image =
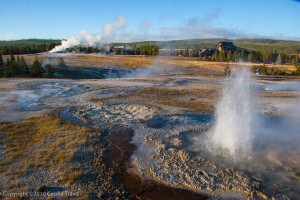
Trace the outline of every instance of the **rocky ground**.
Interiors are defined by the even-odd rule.
[[[91,80],[37,79],[0,79],[0,115],[1,127],[0,159],[1,165],[0,192],[38,192],[49,194],[66,195],[73,198],[107,199],[199,199],[211,196],[219,198],[258,198],[256,199],[294,197],[299,195],[299,162],[296,155],[289,154],[294,160],[284,161],[275,154],[270,155],[270,159],[276,160],[282,165],[270,165],[269,169],[279,173],[287,173],[287,179],[294,180],[285,186],[285,182],[276,181],[270,186],[265,174],[256,174],[221,163],[209,158],[203,150],[203,154],[191,150],[194,140],[192,138],[205,132],[212,126],[214,109],[219,99],[224,79],[214,77],[176,74],[176,75],[136,78],[122,78]],[[253,81],[253,87],[259,98],[253,98],[261,112],[269,116],[282,116],[298,100],[299,90],[290,88],[278,89],[265,89],[271,82]],[[23,148],[16,148],[15,144],[22,145],[27,143]],[[56,198],[65,198],[60,196],[52,196]]]

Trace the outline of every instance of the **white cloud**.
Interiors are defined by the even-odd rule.
[[[153,23],[149,20],[146,19],[142,21],[139,25],[139,30],[143,32],[148,32],[151,28],[152,24]]]
[[[12,40],[16,39],[15,34],[11,33],[8,33],[0,35],[0,39],[3,40]]]

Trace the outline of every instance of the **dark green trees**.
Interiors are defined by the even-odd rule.
[[[21,56],[20,62],[19,66],[20,64],[20,68],[23,74],[27,74],[25,75],[29,74],[29,69],[25,60],[23,56]]]
[[[44,52],[48,51],[52,49],[56,46],[61,44],[61,40],[53,40],[35,39],[29,39],[25,40],[5,41],[0,41],[0,51],[3,55],[7,55],[14,54],[12,55],[29,54],[43,52]]]
[[[282,65],[283,63],[283,61],[281,53],[279,55],[278,53],[277,59],[277,63],[278,65]]]
[[[3,70],[4,62],[2,55],[0,53],[0,77],[2,77],[4,72]]]
[[[136,54],[139,55],[158,55],[159,49],[157,45],[153,44],[140,44],[142,45],[137,45],[136,50]]]
[[[226,58],[228,62],[231,62],[232,60],[232,52],[230,51],[229,50],[226,54]]]
[[[219,56],[220,56],[219,60],[222,62],[226,61],[225,54],[221,49]]]
[[[32,76],[37,77],[35,76],[40,76],[42,73],[42,66],[40,62],[38,61],[37,57],[36,57],[31,67],[30,74]]]
[[[294,54],[296,55],[291,57],[293,57],[291,60],[291,64],[297,67],[299,62],[299,58],[298,54]]]
[[[64,58],[60,58],[58,62],[58,64],[61,70],[67,70],[68,68],[68,67],[65,63],[63,59]]]
[[[21,72],[19,64],[15,58],[15,57],[16,56],[12,55],[11,54],[10,59],[8,66],[9,70],[12,74],[12,76],[15,76],[20,74]]]
[[[52,77],[54,73],[54,70],[50,64],[46,64],[45,67],[45,71],[47,74],[47,76]]]

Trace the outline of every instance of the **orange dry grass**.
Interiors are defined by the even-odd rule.
[[[84,67],[97,67],[101,68],[110,67],[118,67],[126,69],[133,69],[155,65],[159,67],[171,67],[196,68],[205,68],[213,70],[223,70],[228,65],[231,67],[239,66],[242,63],[228,62],[199,61],[198,58],[191,58],[171,56],[145,56],[127,55],[123,55],[105,56],[93,54],[68,54],[68,56],[64,59],[67,65],[71,66]],[[27,64],[31,65],[36,56],[37,56],[40,61],[44,61],[48,58],[46,54],[30,54],[28,55],[23,55],[27,63]],[[268,64],[265,66],[272,68],[279,69],[290,72],[296,69],[293,65],[280,65]],[[259,66],[263,64],[251,63],[246,62],[241,65],[252,67],[253,66]],[[48,59],[56,63],[57,59],[53,58]],[[4,59],[9,56],[3,56]]]

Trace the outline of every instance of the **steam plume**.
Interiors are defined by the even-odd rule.
[[[90,46],[97,47],[103,41],[110,41],[114,39],[115,35],[116,32],[126,27],[126,21],[124,17],[120,16],[116,17],[115,21],[106,23],[103,25],[101,34],[92,34],[85,30],[80,30],[79,35],[80,33],[81,39],[76,38],[75,36],[71,36],[70,38],[66,40],[62,40],[62,44],[55,47],[49,52],[53,52],[52,53],[65,50],[65,49],[80,45],[85,46]]]
[[[67,40],[63,40],[61,41],[61,45],[55,47],[49,52],[56,52],[64,50],[71,47],[76,46],[80,44],[80,40],[73,36],[72,36]]]
[[[103,28],[102,37],[106,39],[107,38],[113,35],[115,32],[124,28],[126,24],[126,21],[124,17],[120,16],[118,17],[117,17],[115,22],[105,23],[103,26]]]

